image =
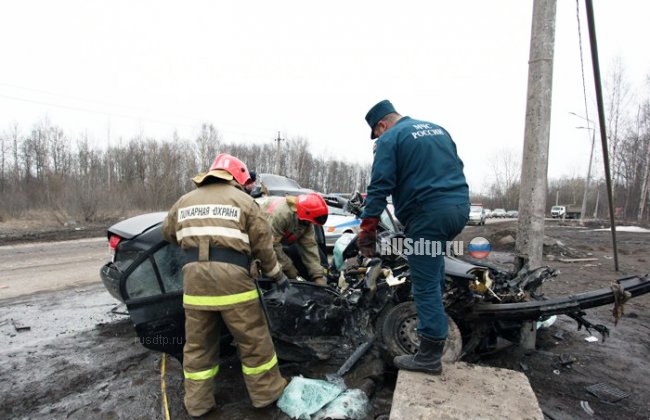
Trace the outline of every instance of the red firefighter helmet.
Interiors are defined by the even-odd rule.
[[[243,186],[250,181],[250,174],[245,164],[237,158],[229,154],[223,153],[217,156],[209,169],[209,171],[194,178],[194,182],[199,186],[204,181],[206,177],[211,176],[228,180],[235,179],[239,184]]]
[[[322,225],[326,223],[328,216],[328,208],[324,199],[319,195],[315,193],[311,193],[309,194],[301,195],[297,196],[296,203],[297,213],[298,219]]]

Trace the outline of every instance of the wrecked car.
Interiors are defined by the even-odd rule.
[[[417,316],[411,293],[408,257],[398,250],[373,258],[362,257],[356,246],[356,236],[348,234],[341,237],[334,249],[334,263],[330,268],[330,284],[325,286],[293,279],[289,294],[279,294],[269,279],[258,280],[278,358],[291,361],[353,357],[376,343],[388,362],[397,355],[415,352],[419,344],[416,330]],[[469,358],[497,350],[499,338],[518,343],[525,322],[545,321],[553,315],[564,314],[571,316],[581,325],[607,335],[606,326],[592,324],[584,318],[586,309],[613,303],[619,305],[629,298],[650,292],[649,275],[620,278],[614,287],[559,298],[547,299],[537,292],[540,286],[558,274],[552,267],[523,268],[515,273],[484,263],[468,263],[452,255],[445,255],[445,302],[450,328],[443,359]],[[151,349],[168,353],[181,360],[184,337],[184,313],[182,305],[182,278],[183,254],[179,248],[164,241],[160,232],[165,213],[154,213],[123,221],[108,229],[109,244],[115,253],[114,260],[101,267],[102,280],[111,294],[125,303],[142,344]],[[380,217],[378,240],[383,247],[391,247],[395,238],[404,238],[399,225],[387,210]],[[346,210],[358,216],[363,205],[361,195],[357,194],[345,204]],[[222,341],[227,344],[231,338],[223,334]],[[324,237],[319,242],[324,247]]]

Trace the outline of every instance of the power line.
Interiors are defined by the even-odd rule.
[[[47,101],[43,101],[0,93],[0,98],[52,107],[57,108],[106,116],[111,117],[115,117],[128,119],[140,122],[144,121],[169,126],[175,128],[180,126],[190,128],[198,131],[203,123],[191,124],[181,123],[174,121],[165,121],[157,119],[126,114],[98,110],[52,102]],[[269,140],[261,138],[260,134],[256,134],[240,131],[225,129],[217,127],[218,131],[228,134],[235,135],[259,138],[255,141],[261,143]],[[45,91],[41,91],[34,89],[25,88],[25,89],[45,93]],[[11,86],[6,84],[0,84],[0,85]],[[74,97],[68,97],[70,100]],[[91,103],[94,101],[86,101]],[[98,101],[94,103],[100,104]]]
[[[140,121],[147,121],[160,124],[174,126],[182,126],[196,128],[197,125],[187,124],[175,122],[163,121],[150,118],[110,112],[94,110],[85,108],[49,102],[41,101],[2,94],[0,93],[1,98],[31,103],[65,109],[102,115],[118,117]]]
[[[583,53],[582,43],[581,28],[580,11],[579,4],[580,0],[576,0],[576,10],[578,30],[579,44],[580,55],[581,69],[582,80],[583,92],[583,96],[585,108],[585,114],[587,121],[591,121],[589,119],[588,105],[587,102],[586,83],[584,66]]]
[[[45,90],[28,87],[6,83],[1,83],[0,81],[0,86],[2,86],[34,92],[52,96],[84,102],[91,103],[104,106],[115,107],[128,109],[137,110],[136,108],[126,107],[122,105],[103,102],[88,99],[84,98],[67,95],[53,92]]]
[[[0,82],[0,86],[9,87],[61,98],[84,102],[109,107],[119,108],[133,111],[140,114],[140,109],[119,104],[103,102],[54,92],[46,90],[7,83]],[[122,116],[133,119],[146,120],[163,124],[185,126],[194,128],[196,125],[177,123],[170,123],[155,119],[149,118],[145,118],[131,114],[124,114],[122,115],[111,112],[92,110],[87,108],[64,105],[58,105],[30,99],[20,98],[16,100],[29,101],[42,104],[87,112],[97,113],[105,115]],[[271,132],[272,128],[260,128],[250,127],[250,125],[230,124],[232,126],[244,127],[249,130],[258,131],[257,135],[249,132],[230,130],[219,130],[223,132],[248,136],[258,136]],[[187,120],[195,119],[186,115],[170,114],[169,115]],[[16,99],[16,96],[11,97]]]

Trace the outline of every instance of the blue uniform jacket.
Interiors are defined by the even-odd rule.
[[[367,191],[366,205],[361,217],[378,217],[386,206],[386,197],[392,195],[397,218],[406,225],[414,214],[420,210],[433,209],[446,206],[469,203],[469,192],[463,171],[463,164],[457,153],[456,146],[448,132],[444,128],[429,122],[416,120],[409,117],[403,117],[392,127],[386,131],[377,139],[370,184]]]

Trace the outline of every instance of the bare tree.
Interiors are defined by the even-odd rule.
[[[510,149],[499,149],[492,157],[489,161],[493,172],[494,180],[491,190],[494,198],[499,197],[501,202],[495,205],[503,206],[511,209],[516,207],[519,195],[518,193],[520,173],[521,168],[520,157],[517,153]]]
[[[607,103],[607,129],[609,144],[610,165],[612,169],[612,193],[616,198],[615,191],[619,175],[621,171],[620,164],[621,160],[618,155],[621,139],[621,133],[624,126],[627,122],[626,119],[625,110],[630,100],[630,88],[621,58],[617,57],[614,61],[611,71],[605,84],[608,94],[606,99]]]
[[[17,122],[15,122],[10,125],[9,133],[11,140],[11,148],[13,160],[13,164],[14,182],[18,182],[20,178],[19,150],[19,146],[20,142],[19,137],[19,126]]]
[[[644,150],[642,154],[644,156],[642,173],[642,177],[639,200],[639,205],[637,215],[637,221],[641,222],[643,219],[648,199],[648,192],[650,181],[650,100],[648,100],[642,105],[641,118],[642,131],[644,134]]]
[[[6,154],[7,148],[6,146],[7,142],[7,138],[4,134],[0,134],[0,192],[5,192],[5,186],[6,182],[5,177],[5,170]]]
[[[196,137],[197,156],[200,163],[201,170],[207,170],[211,164],[219,149],[221,138],[217,129],[211,124],[203,123],[201,127],[201,133]]]

